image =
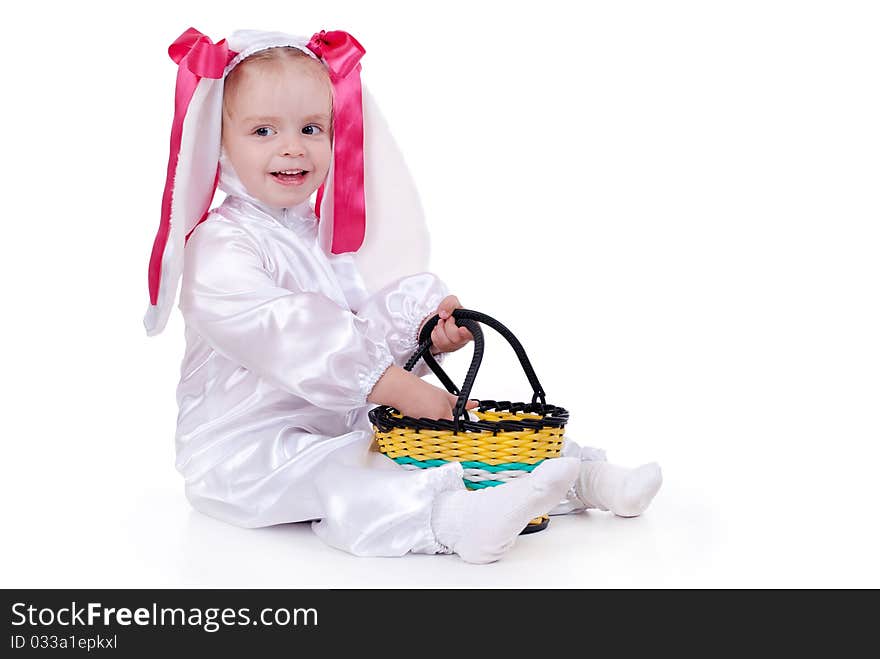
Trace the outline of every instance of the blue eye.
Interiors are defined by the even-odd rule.
[[[272,131],[273,135],[275,133],[274,129],[267,127],[260,127],[255,130],[254,133],[255,134],[261,137],[266,137],[270,135],[266,133],[261,131]]]
[[[307,135],[316,135],[323,131],[318,125],[310,124],[303,128],[302,132]]]

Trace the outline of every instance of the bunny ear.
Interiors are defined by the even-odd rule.
[[[169,48],[169,55],[179,65],[175,95],[175,110],[171,134],[171,145],[159,226],[152,250],[148,275],[150,303],[143,321],[148,335],[158,334],[164,329],[176,298],[179,281],[183,266],[183,250],[186,237],[203,218],[211,203],[217,186],[220,148],[223,77],[225,68],[237,53],[229,49],[224,39],[216,44],[197,30],[189,28]]]
[[[367,223],[363,244],[353,258],[369,291],[375,292],[396,279],[428,269],[429,253],[429,236],[423,210],[415,184],[402,155],[372,95],[364,87],[363,94],[364,137],[364,168]]]

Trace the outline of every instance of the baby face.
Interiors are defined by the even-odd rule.
[[[239,71],[235,92],[225,100],[222,131],[224,148],[232,166],[248,192],[258,200],[272,207],[284,208],[297,205],[309,199],[326,178],[331,158],[331,90],[329,80],[313,62],[299,58],[255,63]]]

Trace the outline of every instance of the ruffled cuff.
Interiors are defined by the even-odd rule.
[[[427,296],[424,301],[422,301],[407,310],[410,314],[406,321],[406,325],[398,343],[398,347],[400,352],[411,355],[418,347],[418,339],[419,331],[423,323],[429,318],[434,315],[441,301],[446,297],[446,292],[439,291]]]
[[[421,325],[428,317],[436,311],[442,301],[448,294],[448,290],[444,283],[431,273],[425,272],[403,278],[370,296],[359,308],[357,315],[369,319],[379,327],[398,366],[403,367],[418,347],[418,332]],[[412,371],[419,376],[428,374],[430,370],[420,362]]]
[[[448,495],[453,492],[467,491],[463,479],[463,469],[460,462],[450,462],[441,466],[424,470],[422,475],[430,477],[430,487],[433,492],[433,499],[427,508],[427,514],[424,519],[423,534],[411,551],[415,553],[432,554],[449,554],[454,552],[449,537],[444,538],[449,544],[442,543],[437,536],[438,527],[444,530],[449,527],[455,534],[461,523],[459,518],[462,511],[457,507],[448,505],[453,502]],[[446,506],[437,505],[446,502]]]
[[[359,374],[359,381],[360,393],[362,397],[362,405],[370,404],[367,399],[378,381],[388,368],[394,363],[394,359],[389,349],[382,344],[376,344],[380,354],[371,370]]]
[[[429,318],[434,315],[440,303],[449,293],[443,288],[429,295],[424,299],[407,309],[408,313],[404,330],[398,337],[398,341],[394,346],[396,353],[403,356],[401,367],[405,364],[417,349],[419,345],[418,341],[419,331],[423,323]],[[418,363],[413,367],[412,372],[419,377],[423,377],[432,373],[431,369],[421,358]],[[433,357],[438,364],[443,365],[446,353],[438,353]]]

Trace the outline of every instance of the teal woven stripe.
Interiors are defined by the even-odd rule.
[[[416,460],[407,456],[394,458],[395,461],[400,464],[411,464],[421,468],[438,467],[448,463],[448,461],[438,459],[423,461]]]
[[[531,472],[536,467],[540,464],[540,462],[535,464],[515,463],[508,463],[496,465],[489,465],[485,463],[468,461],[470,462],[461,462],[463,468],[469,468],[480,469],[494,473],[500,471],[515,470],[519,470]]]
[[[494,465],[473,461],[462,462],[462,467],[466,469],[481,469],[493,473],[501,471],[514,470],[520,470],[530,472],[540,464],[543,460],[535,464],[515,463],[509,463]],[[393,459],[400,464],[411,464],[423,468],[442,466],[449,461],[437,459],[422,461],[406,456]]]
[[[471,489],[473,490],[486,488],[504,484],[504,481],[484,481],[474,482],[464,479],[465,484],[467,489]]]

